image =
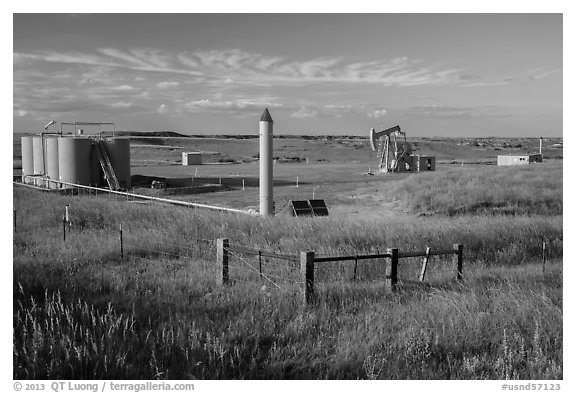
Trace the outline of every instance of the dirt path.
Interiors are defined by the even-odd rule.
[[[339,215],[350,218],[367,219],[389,219],[413,217],[417,217],[418,215],[401,206],[399,201],[390,201],[385,199],[377,189],[366,190],[360,189],[352,193],[340,193],[336,195],[336,199],[330,207],[330,212],[335,215]]]

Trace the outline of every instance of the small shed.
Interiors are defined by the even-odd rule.
[[[201,165],[202,163],[202,153],[200,152],[183,152],[182,155],[182,165],[186,166],[189,165]]]
[[[414,157],[413,162],[413,166],[417,172],[430,171],[435,171],[436,163],[436,157],[432,156],[428,156],[418,155]]]

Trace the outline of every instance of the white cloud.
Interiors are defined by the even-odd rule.
[[[180,83],[179,82],[171,81],[164,81],[162,82],[156,83],[156,87],[160,89],[167,89],[172,87],[176,87],[180,85]]]
[[[559,72],[563,71],[559,68],[554,68],[556,69],[539,69],[533,70],[529,78],[535,80],[544,78],[558,72]]]
[[[158,107],[157,112],[160,113],[162,115],[167,114],[169,111],[168,105],[162,104]]]
[[[459,69],[441,69],[437,66],[427,65],[422,61],[405,57],[362,62],[351,62],[338,58],[314,58],[306,60],[296,60],[247,52],[237,49],[173,53],[155,49],[135,49],[124,51],[112,48],[101,48],[94,53],[60,52],[14,53],[14,62],[38,61],[109,67],[119,67],[139,71],[161,72],[167,74],[181,74],[198,76],[210,80],[228,83],[250,83],[258,85],[275,84],[334,83],[368,83],[373,84],[409,86],[458,82]]]
[[[298,110],[298,111],[291,114],[291,117],[302,119],[303,118],[309,118],[316,117],[318,113],[317,110],[310,108],[303,107]]]
[[[17,109],[13,111],[15,117],[23,117],[27,115],[27,110]]]
[[[385,109],[378,109],[368,113],[367,117],[368,116],[370,118],[379,118],[383,117],[387,115],[387,110]]]
[[[128,101],[119,101],[121,102],[116,102],[110,105],[114,108],[129,108],[132,106],[132,102]]]
[[[310,104],[297,107],[295,111],[291,115],[291,117],[303,119],[304,118],[318,117],[331,118],[342,118],[351,116],[358,117],[379,118],[387,115],[387,110],[382,108],[376,108],[372,105],[363,104],[353,105],[349,104],[343,105],[337,105],[333,104],[325,105],[314,105]]]
[[[498,117],[506,116],[506,108],[495,105],[483,105],[467,107],[463,107],[434,104],[430,104],[428,105],[423,105],[410,107],[405,112],[406,115],[414,117],[445,118],[446,119],[479,118]]]
[[[252,110],[255,109],[261,109],[266,107],[271,108],[278,108],[283,106],[277,103],[258,100],[240,99],[231,100],[209,99],[203,99],[201,100],[189,101],[183,106],[189,111],[206,111],[204,110],[220,111],[224,110],[231,111],[240,111],[248,109]]]
[[[502,86],[510,84],[511,80],[499,80],[497,81],[485,81],[469,83],[465,84],[464,87],[485,87]]]
[[[131,91],[136,90],[136,88],[130,85],[120,85],[118,86],[112,86],[108,87],[108,89],[116,91]]]

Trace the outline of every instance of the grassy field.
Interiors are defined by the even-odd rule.
[[[131,137],[131,161],[133,167],[173,167],[181,164],[181,153],[189,151],[202,151],[204,162],[213,163],[228,161],[239,163],[252,163],[258,155],[258,132],[252,135],[228,136],[222,135],[162,138],[157,136],[145,137],[151,133],[119,133]],[[368,129],[365,136],[299,136],[283,135],[277,131],[274,137],[274,156],[280,160],[291,159],[297,163],[304,163],[308,158],[308,163],[329,163],[362,164],[366,170],[372,158],[374,166],[377,160],[376,154],[369,151]],[[413,145],[415,154],[436,156],[439,163],[483,162],[490,161],[495,162],[497,155],[520,154],[534,153],[538,151],[539,142],[537,138],[413,138],[408,134],[409,140]],[[545,138],[543,145],[543,153],[546,158],[561,158],[563,154],[563,138]],[[21,137],[26,134],[13,134],[13,152],[14,168],[21,168]]]
[[[519,167],[501,167],[495,166],[455,168],[427,174],[419,177],[412,176],[403,178],[399,181],[370,189],[360,189],[358,193],[382,195],[382,199],[397,200],[400,205],[415,213],[453,216],[470,214],[562,216],[563,197],[562,174],[562,161],[552,161],[542,165]]]
[[[14,187],[14,202],[19,226],[14,234],[14,317],[14,378],[49,379],[185,379],[190,378],[239,379],[562,379],[562,165],[537,168],[482,168],[464,173],[457,169],[358,187],[356,198],[367,211],[361,216],[333,215],[324,219],[297,219],[282,216],[268,219],[154,205],[90,196],[63,196]],[[465,280],[455,283],[449,261],[436,257],[431,264],[428,285],[414,286],[407,281],[417,273],[418,261],[401,260],[400,277],[407,282],[396,295],[387,295],[377,278],[382,272],[377,262],[359,267],[360,280],[353,281],[349,263],[318,271],[318,301],[308,309],[301,306],[296,284],[284,283],[277,288],[242,269],[242,260],[232,261],[231,277],[235,284],[222,289],[216,285],[214,238],[227,237],[232,243],[291,253],[310,249],[321,255],[362,254],[396,246],[404,251],[462,243],[465,247]],[[408,212],[384,217],[369,213],[382,205],[398,204]],[[69,203],[73,224],[65,243],[62,239],[62,213]],[[539,261],[542,241],[547,241],[550,259],[544,274]],[[119,224],[124,227],[124,260],[119,255]],[[510,202],[507,198],[512,190],[516,195]]]

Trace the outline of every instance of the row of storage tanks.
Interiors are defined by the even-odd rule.
[[[106,138],[98,140],[87,137],[78,137],[54,135],[46,135],[42,136],[21,137],[22,159],[22,182],[52,188],[73,188],[71,186],[48,181],[46,179],[56,180],[64,182],[90,186],[107,186],[96,148],[96,143],[102,143],[106,150],[120,186],[125,189],[130,187],[130,140],[125,138]]]

